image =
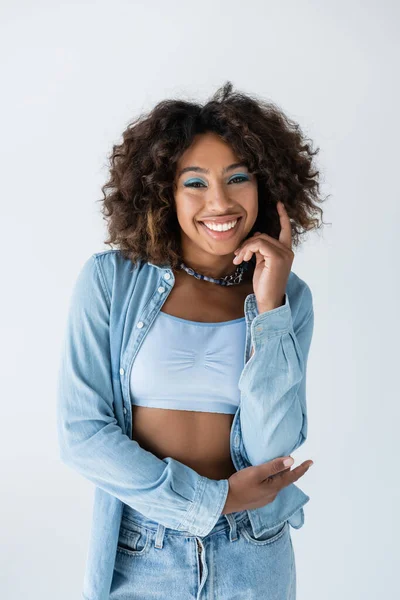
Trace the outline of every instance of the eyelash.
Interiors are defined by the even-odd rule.
[[[242,181],[238,182],[241,183],[245,181],[249,181],[249,179],[247,177],[238,175],[238,176],[233,177],[230,181],[230,182],[238,178],[242,180]],[[198,187],[193,184],[201,184],[203,183],[199,181],[195,181],[191,183],[184,184],[185,187]]]

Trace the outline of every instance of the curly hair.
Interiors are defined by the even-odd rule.
[[[321,226],[315,216],[317,210],[322,217],[322,209],[316,204],[322,202],[319,192],[319,172],[313,164],[313,157],[320,149],[313,150],[309,138],[305,137],[299,125],[287,117],[277,105],[239,92],[232,92],[232,83],[227,81],[205,105],[178,99],[167,99],[160,102],[148,113],[130,122],[122,135],[122,144],[114,145],[109,159],[110,178],[101,188],[103,194],[101,211],[107,223],[108,239],[103,243],[116,246],[123,256],[134,263],[140,260],[162,265],[169,263],[175,269],[183,259],[180,246],[180,227],[176,215],[174,199],[176,166],[179,159],[198,134],[213,132],[229,144],[240,160],[246,163],[250,171],[256,175],[258,192],[258,216],[246,239],[258,230],[278,239],[280,231],[279,216],[275,205],[279,199],[284,204],[292,225],[292,245],[298,246],[301,234]]]

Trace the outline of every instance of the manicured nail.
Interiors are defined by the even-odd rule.
[[[289,458],[284,459],[283,463],[285,466],[289,466],[293,464],[294,461],[293,460],[290,456]]]

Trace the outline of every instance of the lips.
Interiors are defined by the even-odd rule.
[[[238,216],[236,225],[232,228],[226,231],[217,231],[209,229],[203,222],[199,221],[200,224],[207,234],[214,239],[219,240],[225,240],[230,238],[234,236],[240,227],[241,222],[243,218]]]

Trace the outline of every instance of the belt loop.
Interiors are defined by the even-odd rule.
[[[162,548],[163,547],[163,543],[165,531],[165,526],[160,523],[159,523],[157,528],[157,532],[156,534],[154,547],[158,548]]]
[[[237,524],[235,518],[232,513],[229,513],[224,515],[226,518],[230,526],[230,534],[229,532],[230,542],[235,541],[238,539],[237,532]]]

